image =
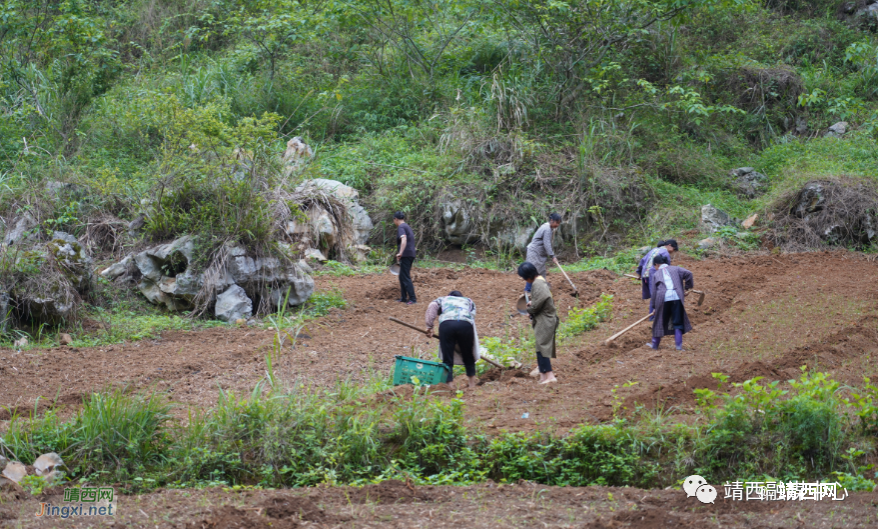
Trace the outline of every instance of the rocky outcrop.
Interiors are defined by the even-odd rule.
[[[134,257],[134,261],[142,276],[138,287],[141,292],[151,303],[163,305],[170,311],[186,310],[192,308],[192,302],[203,285],[203,275],[195,272],[191,266],[193,256],[194,242],[192,236],[185,236],[166,244],[157,246],[139,253]]]
[[[498,231],[495,237],[498,243],[507,248],[513,248],[523,253],[525,252],[533,234],[536,230],[536,226],[528,226],[524,227],[515,226],[511,227],[505,227]]]
[[[29,213],[25,213],[14,220],[11,227],[5,231],[3,242],[6,246],[10,246],[25,240],[32,240],[34,237],[38,228],[38,223]]]
[[[315,284],[312,278],[300,268],[297,263],[275,257],[254,257],[247,255],[246,250],[240,247],[234,246],[229,251],[230,258],[226,262],[223,284],[236,284],[242,287],[249,296],[261,298],[268,294],[273,308],[278,308],[284,298],[288,297],[288,305],[292,307],[303,304],[313,292]]]
[[[314,291],[314,282],[308,273],[294,260],[272,256],[252,256],[241,246],[228,244],[219,263],[207,263],[205,269],[212,270],[209,277],[193,267],[193,256],[196,250],[192,236],[185,236],[166,244],[156,246],[126,258],[102,271],[101,275],[111,280],[140,276],[138,288],[149,301],[173,311],[192,309],[199,295],[211,297],[210,291],[216,293],[214,315],[225,322],[253,316],[260,302],[266,303],[266,308],[277,309],[285,298],[289,306],[302,305]]]
[[[792,209],[795,216],[801,218],[805,218],[809,215],[822,210],[826,202],[824,191],[824,186],[820,183],[810,183],[805,185],[798,195],[796,202]]]
[[[452,244],[462,245],[476,241],[479,237],[476,227],[476,214],[463,200],[447,198],[440,203],[442,223],[443,227],[443,234],[446,241]]]
[[[735,225],[736,221],[726,213],[710,204],[702,206],[701,217],[701,223],[704,230],[713,233],[717,231],[722,227]]]
[[[289,237],[303,245],[303,249],[310,248],[328,250],[338,246],[343,249],[347,257],[356,260],[365,256],[370,249],[366,246],[373,228],[373,223],[366,209],[359,204],[359,194],[356,190],[337,181],[326,179],[314,179],[301,183],[296,190],[297,194],[305,196],[323,194],[330,195],[344,207],[343,217],[336,211],[328,211],[325,206],[313,205],[307,212],[307,222],[291,221],[287,223],[286,230]]]
[[[91,281],[93,261],[84,248],[72,235],[57,231],[53,233],[53,239],[46,244],[47,250],[51,253],[65,276],[77,291],[82,293],[88,289]]]
[[[873,30],[878,28],[878,1],[874,0],[855,0],[844,2],[838,7],[837,14],[838,18],[856,28],[867,30]]]
[[[56,324],[73,318],[77,304],[92,286],[92,259],[84,247],[70,234],[63,232],[54,232],[51,239],[44,243],[30,242],[27,237],[19,239],[15,246],[5,248],[6,256],[12,263],[8,271],[16,277],[10,292],[0,292],[0,326],[5,326],[9,316],[13,311],[19,316],[33,321]]]
[[[734,186],[739,194],[751,199],[763,194],[767,187],[768,179],[766,175],[758,172],[753,167],[741,167],[731,171],[730,175],[734,180]]]

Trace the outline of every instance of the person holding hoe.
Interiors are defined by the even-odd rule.
[[[393,214],[393,221],[398,229],[398,250],[396,259],[400,266],[399,278],[401,293],[401,297],[397,301],[411,305],[416,303],[416,298],[413,283],[411,277],[411,270],[416,254],[414,233],[411,228],[405,221],[405,214],[400,211]]]
[[[637,275],[641,278],[642,290],[642,300],[650,299],[648,313],[651,314],[655,311],[654,301],[650,293],[650,282],[655,270],[653,264],[655,258],[660,255],[666,257],[668,265],[670,264],[672,254],[678,251],[678,245],[676,240],[672,239],[668,239],[658,243],[656,247],[647,252],[640,261],[636,271]],[[650,322],[654,319],[650,317]]]
[[[675,339],[676,350],[683,351],[682,343],[683,335],[693,329],[686,313],[684,303],[685,291],[691,289],[694,285],[692,272],[683,268],[669,265],[669,259],[663,255],[657,255],[653,261],[655,273],[651,274],[650,285],[650,294],[655,306],[652,341],[646,345],[657,351],[663,336],[674,335]]]
[[[479,359],[479,346],[475,323],[476,307],[472,300],[463,296],[461,292],[454,290],[446,296],[438,298],[429,304],[425,315],[426,331],[428,338],[433,336],[433,329],[437,316],[439,323],[439,345],[443,363],[448,366],[447,381],[450,385],[453,381],[453,368],[455,364],[464,364],[470,390],[476,387],[476,363]]]
[[[532,320],[535,336],[537,361],[540,378],[539,382],[543,384],[558,382],[552,368],[550,359],[556,357],[555,337],[559,322],[551,292],[548,284],[543,276],[539,275],[536,266],[529,262],[524,262],[518,268],[518,275],[527,282],[530,287],[530,299],[527,305],[527,310]]]
[[[554,253],[552,244],[554,231],[559,227],[562,219],[558,213],[551,213],[549,217],[549,221],[539,227],[526,249],[526,261],[534,265],[539,275],[545,278],[547,274],[547,260],[550,259],[557,265],[558,261]],[[530,292],[531,285],[529,282],[525,289],[526,292]]]

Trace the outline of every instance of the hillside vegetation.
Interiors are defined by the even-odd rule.
[[[141,237],[157,241],[192,232],[214,239],[258,243],[271,240],[272,195],[262,191],[290,183],[279,178],[276,163],[288,139],[300,135],[317,154],[295,178],[334,178],[358,189],[377,224],[372,243],[391,242],[388,213],[404,209],[427,247],[442,244],[442,204],[454,199],[477,212],[472,230],[486,246],[502,249],[497,226],[534,226],[550,209],[564,212],[577,254],[606,251],[672,231],[697,227],[700,205],[710,202],[739,218],[763,208],[810,178],[872,177],[878,164],[873,136],[878,120],[878,54],[873,19],[838,1],[666,0],[595,1],[467,0],[127,0],[6,0],[0,3],[0,105],[0,169],[4,188],[0,208],[7,223],[28,210],[46,231],[62,229],[80,237],[97,222],[126,238],[108,219],[134,220],[151,203]],[[769,194],[751,200],[734,192],[728,170],[750,165],[769,177]],[[827,127],[842,119],[850,124],[844,139],[824,138]],[[76,183],[80,192],[47,193],[46,182]],[[94,237],[110,250],[120,241]]]

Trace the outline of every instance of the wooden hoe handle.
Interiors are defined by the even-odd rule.
[[[423,334],[427,331],[425,330],[393,317],[389,317],[390,320]],[[502,365],[483,356],[482,355],[481,359],[497,367],[502,369],[504,367]],[[438,335],[434,334],[432,338],[439,339]]]
[[[655,313],[651,313],[646,316],[622,330],[612,336],[604,341],[604,345],[608,345],[618,338],[632,329],[636,326],[645,321]]]

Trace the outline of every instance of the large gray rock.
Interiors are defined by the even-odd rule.
[[[824,137],[828,137],[841,138],[847,132],[848,122],[839,122],[829,127],[828,131],[824,135]]]
[[[53,255],[55,262],[59,264],[62,272],[78,292],[82,293],[89,289],[92,273],[92,260],[82,245],[70,234],[55,231],[53,235],[53,239],[46,244],[47,250]]]
[[[242,318],[246,319],[251,317],[253,309],[252,301],[247,295],[244,289],[237,285],[232,285],[225,291],[217,296],[215,308],[215,315],[217,319],[227,322],[233,322]]]
[[[134,256],[134,261],[142,276],[138,288],[151,303],[163,305],[170,311],[186,310],[192,307],[192,301],[203,285],[203,274],[196,273],[190,269],[194,248],[194,242],[192,236],[184,236],[169,243],[148,249]]]
[[[110,281],[114,280],[126,274],[129,270],[134,261],[134,254],[129,254],[121,261],[111,265],[99,273],[101,276]]]
[[[726,213],[711,205],[710,203],[702,207],[701,216],[702,227],[707,231],[711,233],[718,231],[722,227],[735,225],[736,221]]]
[[[735,181],[735,186],[739,193],[749,198],[754,198],[766,191],[768,180],[767,176],[757,171],[751,167],[741,167],[731,171],[730,175]]]
[[[497,242],[509,248],[513,248],[523,253],[526,251],[526,247],[530,242],[531,238],[537,227],[522,227],[514,226],[512,227],[506,227],[502,228],[497,232],[496,237]]]
[[[3,241],[5,245],[9,246],[25,240],[33,239],[37,230],[38,224],[34,218],[29,213],[25,213],[12,222],[12,227],[6,231]]]
[[[287,146],[283,156],[282,161],[285,167],[284,171],[287,177],[299,171],[314,154],[312,148],[308,145],[299,137],[294,137],[287,142]]]
[[[464,201],[457,199],[447,199],[440,203],[440,207],[442,211],[442,219],[444,238],[448,243],[461,245],[476,241],[479,237],[475,215]]]
[[[242,286],[252,296],[266,288],[270,288],[270,297],[273,307],[277,308],[288,291],[289,293],[288,306],[297,306],[303,304],[313,293],[315,285],[313,279],[293,261],[280,259],[275,257],[265,257],[255,258],[247,255],[245,249],[238,247],[233,247],[230,251],[231,258],[226,263],[227,282]]]
[[[297,189],[297,192],[309,193],[314,192],[322,192],[333,196],[345,206],[349,224],[348,231],[352,234],[353,240],[347,241],[341,241],[345,247],[353,245],[365,245],[368,241],[373,227],[373,223],[366,209],[359,204],[359,193],[353,188],[333,180],[319,178],[303,182]],[[326,218],[320,214],[316,215],[311,219],[312,229],[320,237],[326,237],[330,234],[335,237],[339,233],[338,226],[330,230],[323,224],[328,220],[330,224],[334,224],[330,215],[325,211]]]
[[[826,201],[823,185],[818,183],[810,183],[805,186],[800,193],[797,201],[793,208],[793,213],[800,218],[804,218],[811,214],[823,209]]]
[[[339,231],[334,222],[332,217],[328,211],[321,209],[316,213],[311,220],[312,229],[319,247],[328,248],[332,248],[338,241],[339,235]]]

